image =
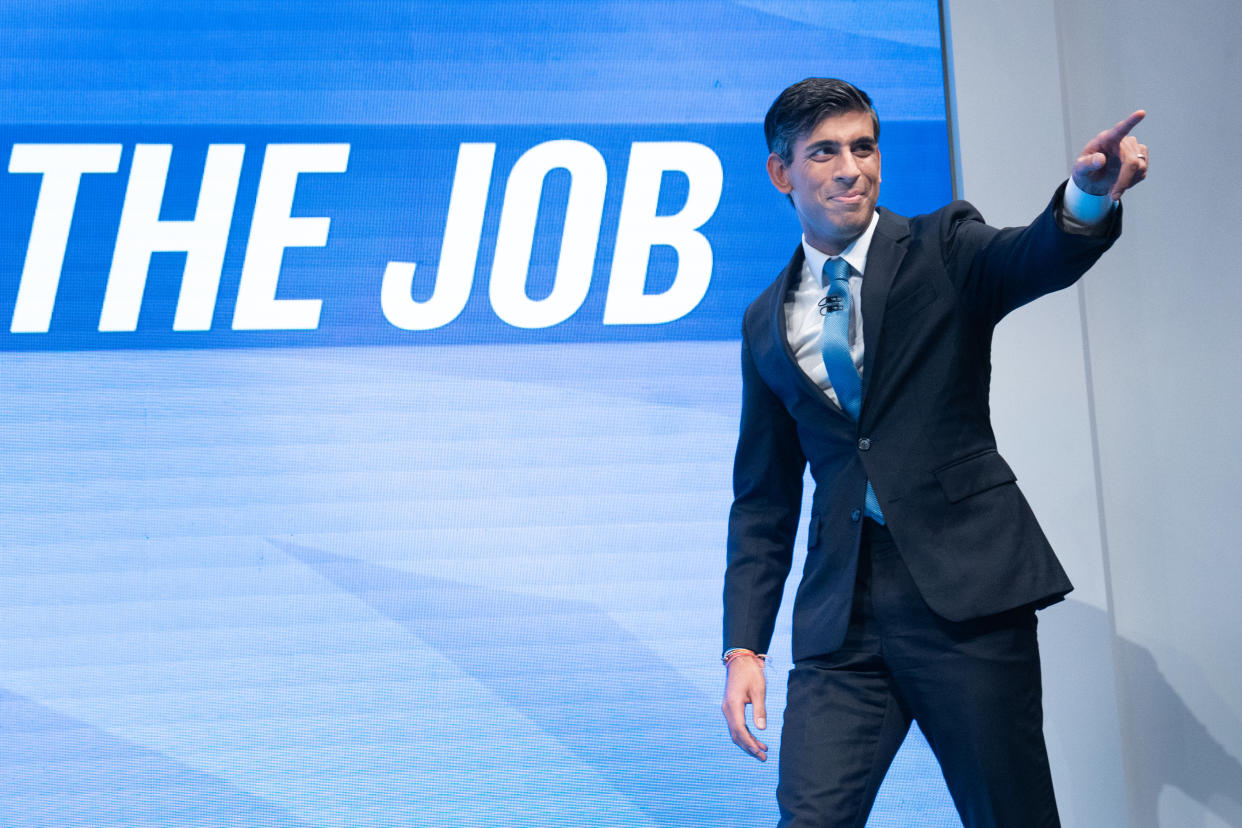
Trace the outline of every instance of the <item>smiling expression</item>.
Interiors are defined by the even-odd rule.
[[[872,116],[866,112],[847,112],[822,119],[810,132],[798,137],[791,147],[791,161],[787,164],[775,152],[768,157],[767,168],[773,185],[791,198],[808,244],[830,255],[837,255],[866,229],[875,210],[880,184],[880,157]]]

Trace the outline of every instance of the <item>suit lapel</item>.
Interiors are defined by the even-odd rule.
[[[804,253],[800,243],[780,276],[779,288],[775,296],[775,306],[772,310],[774,316],[773,329],[776,334],[787,362],[800,373],[795,356],[788,341],[785,305],[787,298],[800,280],[804,262]]]
[[[780,276],[778,290],[775,297],[775,306],[772,310],[773,329],[779,344],[779,350],[784,356],[783,367],[793,378],[794,383],[809,397],[846,420],[852,421],[846,413],[837,405],[803,372],[788,340],[788,332],[785,308],[786,300],[791,292],[795,290],[802,276],[805,261],[802,245],[799,244],[789,263]]]
[[[862,399],[865,405],[878,347],[883,331],[884,314],[889,293],[895,276],[906,253],[909,234],[907,219],[880,208],[879,219],[868,253],[862,285],[862,300],[864,347],[864,361]]]

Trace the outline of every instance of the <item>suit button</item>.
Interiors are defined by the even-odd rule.
[[[865,437],[858,440],[858,447],[860,451],[868,451],[871,447],[871,440]]]
[[[861,517],[861,510],[856,509],[851,512],[851,520],[855,522],[859,521]]]

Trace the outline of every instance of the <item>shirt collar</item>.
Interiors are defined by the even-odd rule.
[[[867,256],[878,220],[878,212],[873,212],[872,218],[865,230],[845,248],[840,255],[859,275],[863,274]],[[802,239],[802,245],[807,266],[816,279],[820,279],[826,261],[831,257],[810,245],[804,235]]]

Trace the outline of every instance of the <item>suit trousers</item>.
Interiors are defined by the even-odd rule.
[[[918,722],[943,771],[950,794],[966,828],[1048,828],[1059,824],[1042,728],[1042,695],[1035,612],[1029,606],[965,622],[949,622],[931,611],[921,597],[886,528],[867,519],[864,528],[849,627],[843,646],[830,654],[798,661],[790,673],[781,744],[778,795],[782,828],[863,828],[882,780],[913,719]]]

